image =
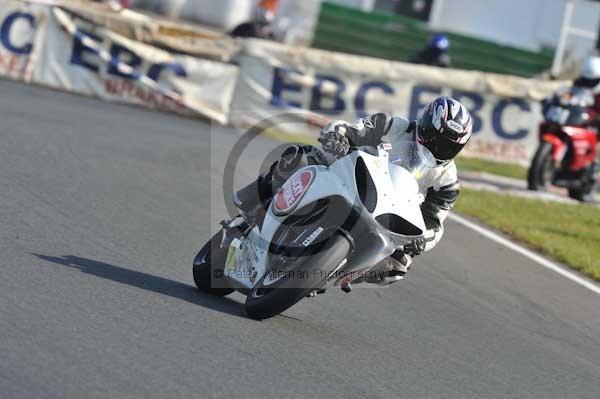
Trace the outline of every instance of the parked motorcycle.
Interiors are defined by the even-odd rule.
[[[595,115],[591,115],[590,108],[594,101],[592,93],[586,89],[574,87],[557,93],[553,97],[543,101],[544,121],[540,124],[539,131],[540,143],[528,172],[528,186],[530,190],[545,190],[551,185],[567,188],[570,197],[580,201],[589,201],[593,199],[598,181],[600,160],[600,145],[597,138],[597,129],[590,124]]]
[[[193,266],[194,280],[200,291],[222,297],[236,290],[247,296],[245,307],[248,316],[255,319],[265,319],[280,314],[304,298],[323,293],[328,286],[337,286],[350,293],[353,284],[369,282],[385,285],[403,278],[384,271],[383,263],[399,248],[423,236],[426,229],[420,206],[424,202],[428,175],[436,165],[434,157],[425,147],[411,141],[399,141],[381,144],[376,150],[365,148],[354,151],[328,166],[311,166],[300,169],[276,192],[269,205],[222,223],[224,229],[215,235],[196,256]]]

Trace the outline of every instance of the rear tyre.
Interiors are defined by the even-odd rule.
[[[552,155],[553,145],[547,142],[542,142],[536,152],[528,172],[528,189],[533,191],[546,190],[551,181],[554,170]]]
[[[193,269],[193,273],[194,281],[198,289],[203,292],[211,295],[223,297],[230,294],[235,291],[223,276],[228,250],[220,247],[222,234],[217,233],[200,251],[194,260]]]
[[[328,278],[348,255],[351,247],[349,241],[343,236],[336,234],[330,238],[321,250],[313,255],[304,258],[292,269],[281,273],[282,277],[276,279],[268,275],[262,278],[248,296],[245,305],[247,314],[250,318],[259,320],[273,317],[285,311],[314,291],[323,287],[326,283]]]

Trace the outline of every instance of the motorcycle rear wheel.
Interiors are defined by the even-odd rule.
[[[343,235],[337,234],[331,237],[320,251],[312,255],[305,257],[297,263],[293,270],[285,271],[279,279],[267,275],[260,280],[247,297],[245,307],[248,317],[259,320],[271,318],[287,310],[315,290],[324,287],[329,277],[348,255],[351,248],[349,241]]]

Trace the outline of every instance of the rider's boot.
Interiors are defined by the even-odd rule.
[[[410,269],[412,262],[412,257],[406,254],[402,251],[396,251],[394,254],[373,268],[367,275],[365,279],[367,282],[380,285],[388,285],[394,283],[403,279],[405,275]]]
[[[265,210],[276,192],[283,184],[293,172],[294,164],[290,164],[289,160],[283,158],[272,164],[268,172],[259,176],[256,180],[240,190],[235,194],[233,199],[234,205],[246,215],[251,215],[261,209]]]
[[[247,231],[257,224],[261,224],[264,217],[264,211],[263,206],[272,196],[270,189],[270,185],[266,181],[270,174],[264,176],[260,176],[254,181],[235,193],[233,197],[234,206],[240,210],[241,214],[231,220],[225,220],[221,222],[223,229],[223,236],[221,244],[222,247],[228,247],[234,238],[245,235]]]
[[[236,207],[246,215],[251,214],[260,206],[269,202],[273,195],[271,187],[271,183],[270,172],[264,176],[259,176],[258,179],[251,183],[234,194],[233,202]]]

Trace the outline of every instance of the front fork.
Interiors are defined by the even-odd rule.
[[[560,139],[560,138],[553,134],[546,133],[541,136],[542,141],[550,143],[553,147],[552,158],[554,163],[556,167],[560,167],[561,164],[567,152],[568,148],[567,144]]]
[[[224,249],[228,249],[234,239],[244,237],[253,227],[253,225],[250,225],[243,216],[239,216],[232,220],[224,220],[220,222],[222,229],[222,237],[220,247]]]

